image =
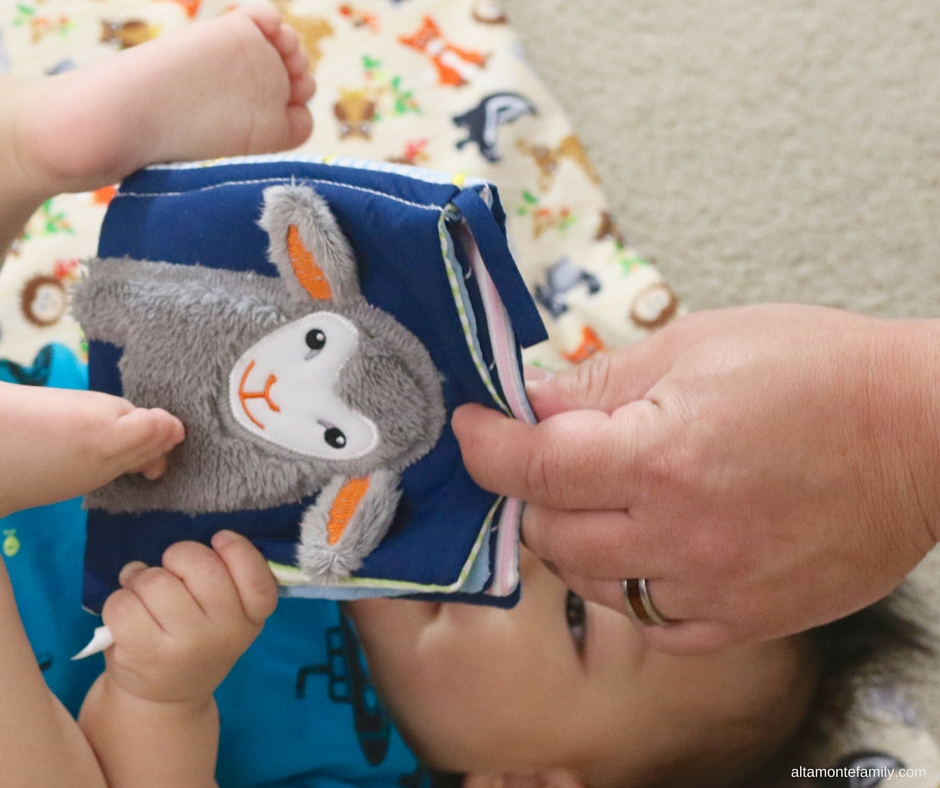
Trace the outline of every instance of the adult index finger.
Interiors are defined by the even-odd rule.
[[[641,433],[646,423],[652,403],[640,401],[619,409],[614,416],[598,411],[572,411],[555,415],[536,425],[530,425],[476,405],[465,405],[455,411],[452,424],[468,471],[479,485],[490,491],[558,509],[625,509],[636,493],[636,462]]]

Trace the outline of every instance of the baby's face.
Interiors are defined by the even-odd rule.
[[[512,611],[454,603],[444,605],[402,600],[362,600],[350,606],[376,685],[406,739],[426,762],[439,769],[477,774],[523,773],[552,768],[567,770],[588,786],[640,782],[652,767],[706,741],[715,725],[752,716],[755,703],[767,705],[801,690],[805,650],[800,641],[786,640],[732,648],[705,655],[676,657],[649,650],[635,625],[621,613],[576,598],[536,557],[522,549],[522,600]]]

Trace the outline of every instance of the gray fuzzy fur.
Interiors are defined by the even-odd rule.
[[[363,557],[371,553],[380,542],[387,529],[380,525],[390,523],[394,516],[400,495],[397,474],[380,470],[371,475],[369,488],[340,539],[335,545],[329,545],[327,538],[327,526],[332,505],[338,492],[349,479],[345,477],[337,477],[324,488],[315,504],[305,512],[301,525],[301,542],[297,550],[298,562],[318,583],[329,584],[360,568]]]
[[[286,287],[293,298],[309,307],[311,297],[296,279],[287,251],[288,228],[292,224],[297,226],[302,240],[326,275],[333,290],[333,303],[347,305],[363,300],[359,289],[355,257],[326,202],[310,188],[291,185],[273,186],[265,190],[265,205],[259,223],[270,236],[269,259],[278,269]]]
[[[89,339],[109,342],[124,348],[120,368],[125,397],[140,407],[161,407],[178,416],[186,425],[186,440],[170,453],[166,474],[155,482],[136,475],[123,476],[86,497],[86,505],[111,512],[180,511],[191,514],[266,508],[298,501],[323,489],[335,476],[362,477],[384,470],[399,473],[434,447],[446,420],[439,375],[423,345],[391,316],[369,305],[359,293],[354,257],[328,209],[309,187],[285,186],[266,189],[262,223],[273,233],[270,256],[282,275],[279,279],[203,267],[120,259],[93,259],[88,276],[74,288],[72,306]],[[228,379],[231,369],[244,352],[272,330],[312,312],[325,310],[349,318],[360,331],[359,349],[340,371],[335,392],[346,404],[372,420],[379,428],[380,442],[371,454],[351,460],[318,459],[296,453],[248,433],[231,415],[228,399]],[[283,248],[289,223],[295,223],[320,264],[341,266],[330,286],[341,301],[313,301],[296,280]],[[325,225],[324,239],[316,230]]]

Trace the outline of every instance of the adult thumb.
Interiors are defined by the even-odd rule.
[[[671,367],[673,353],[669,352],[672,344],[657,334],[632,345],[610,352],[598,352],[577,366],[546,377],[526,380],[526,390],[533,409],[539,420],[570,410],[597,410],[609,413],[631,401],[642,399],[649,390]]]

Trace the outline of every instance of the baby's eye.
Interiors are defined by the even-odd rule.
[[[326,345],[326,337],[323,331],[319,329],[313,329],[308,331],[305,337],[305,342],[310,350],[304,358],[309,359],[316,355]]]
[[[579,656],[583,655],[586,641],[587,627],[587,616],[585,603],[581,597],[569,590],[566,597],[566,622],[576,650]]]

